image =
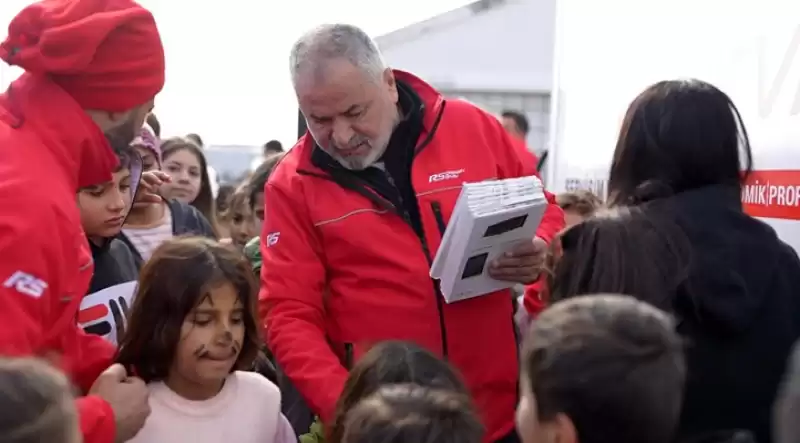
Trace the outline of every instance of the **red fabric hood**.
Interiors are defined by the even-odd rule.
[[[36,134],[43,144],[49,148],[69,177],[73,178],[71,185],[74,192],[83,187],[112,180],[112,171],[118,166],[118,160],[105,136],[101,130],[74,99],[46,76],[39,76],[26,73],[12,83],[8,90],[0,98],[0,118],[14,128],[25,128]],[[25,149],[25,146],[15,146],[14,149]]]

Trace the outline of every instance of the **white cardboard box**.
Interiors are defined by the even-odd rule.
[[[546,199],[541,181],[536,176],[464,184],[430,270],[431,277],[439,280],[441,291],[447,304],[512,287],[515,283],[492,279],[488,274],[489,264],[496,258],[521,243],[532,241],[548,203]]]

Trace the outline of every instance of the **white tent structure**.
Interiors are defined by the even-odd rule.
[[[446,95],[462,97],[494,113],[507,109],[522,111],[527,115],[531,128],[527,143],[534,152],[540,153],[547,148],[551,89],[552,83],[555,18],[555,0],[480,0],[462,7],[377,38],[377,42],[390,66],[411,72],[431,83]]]

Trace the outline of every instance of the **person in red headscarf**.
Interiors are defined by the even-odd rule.
[[[165,65],[163,46],[152,14],[132,0],[47,0],[27,6],[10,22],[7,39],[0,44],[0,59],[25,71],[0,97],[0,254],[0,355],[33,355],[43,357],[60,366],[87,395],[77,399],[84,442],[105,443],[128,440],[137,433],[149,413],[146,389],[141,380],[129,376],[121,366],[111,365],[115,350],[104,338],[84,334],[77,325],[76,314],[93,272],[92,255],[82,228],[75,195],[79,188],[111,180],[118,161],[115,151],[126,150],[152,108],[155,95],[163,88]]]

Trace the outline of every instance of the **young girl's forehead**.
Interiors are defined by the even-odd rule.
[[[230,303],[231,302],[235,305],[243,304],[242,299],[235,286],[229,282],[215,285],[204,290],[201,295],[196,306],[198,307],[203,306],[217,307],[226,302]]]
[[[124,167],[119,169],[112,174],[114,180],[122,180],[130,176],[131,175],[130,170],[129,168]]]

